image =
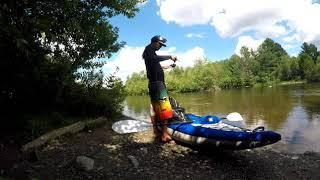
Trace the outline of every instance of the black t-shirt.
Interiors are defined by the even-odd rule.
[[[145,62],[147,74],[147,76],[149,80],[149,82],[153,82],[160,81],[164,82],[164,73],[162,68],[160,64],[160,61],[164,61],[165,60],[170,59],[171,56],[160,56],[155,53],[155,49],[153,48],[151,44],[147,45],[149,46],[146,46],[142,56],[143,56]]]

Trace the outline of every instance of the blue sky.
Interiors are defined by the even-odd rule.
[[[120,28],[119,34],[120,41],[125,41],[128,46],[143,46],[147,45],[150,41],[151,37],[158,34],[164,36],[168,40],[167,45],[172,47],[173,46],[177,47],[180,51],[185,51],[192,48],[192,47],[199,46],[206,50],[206,54],[209,59],[215,60],[219,60],[230,57],[231,54],[233,54],[236,43],[235,39],[229,38],[222,38],[218,36],[213,28],[207,25],[197,25],[186,27],[184,27],[175,23],[167,23],[156,13],[160,10],[155,1],[148,1],[144,6],[140,7],[140,11],[134,18],[130,19],[120,16],[116,17],[111,20],[111,24]],[[189,38],[186,36],[190,33],[198,34],[204,36],[203,38]]]
[[[192,66],[195,60],[205,57],[212,61],[222,60],[228,58],[235,53],[238,54],[241,46],[246,46],[255,50],[262,42],[265,38],[269,37],[280,44],[290,55],[295,56],[299,53],[302,42],[314,43],[319,49],[320,45],[320,26],[317,22],[320,17],[320,5],[311,0],[200,0],[149,0],[139,6],[140,11],[133,18],[129,19],[123,16],[118,16],[111,19],[110,23],[114,26],[119,28],[119,41],[126,41],[126,46],[107,60],[107,65],[103,68],[105,73],[113,73],[118,66],[120,70],[115,74],[125,80],[127,76],[135,72],[139,72],[145,69],[141,55],[144,48],[149,43],[152,36],[159,34],[167,38],[167,47],[160,50],[157,54],[168,54],[177,55],[179,60],[178,65],[184,67]]]

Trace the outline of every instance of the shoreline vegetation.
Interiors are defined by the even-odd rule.
[[[120,79],[112,74],[106,75],[101,71],[106,59],[111,57],[113,53],[117,52],[126,44],[118,39],[118,29],[108,22],[110,18],[119,15],[129,18],[133,18],[139,10],[136,5],[141,0],[107,1],[69,1],[65,3],[58,3],[52,0],[26,1],[13,0],[9,3],[5,1],[0,1],[0,42],[1,52],[6,52],[0,54],[1,59],[0,74],[0,112],[1,116],[0,135],[0,144],[4,143],[9,139],[21,145],[24,141],[32,139],[54,128],[58,128],[88,118],[104,117],[112,119],[122,112],[122,103],[125,97],[123,84]]]
[[[316,82],[320,82],[320,53],[315,45],[306,43],[301,46],[301,51],[297,57],[289,56],[287,52],[280,45],[268,37],[255,51],[246,47],[242,47],[239,55],[234,54],[228,59],[218,61],[210,60],[205,58],[196,60],[194,66],[185,68],[177,67],[165,72],[166,82],[168,90],[173,92],[182,93],[190,92],[211,91],[225,89],[247,87],[267,87],[280,84],[293,84],[305,82],[309,83]],[[131,74],[127,79],[125,86],[125,90],[128,95],[139,95],[148,93],[147,86],[148,81],[145,71]]]

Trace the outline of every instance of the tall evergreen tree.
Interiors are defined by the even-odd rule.
[[[300,53],[299,54],[299,55],[303,55],[304,54],[310,56],[314,63],[315,65],[317,61],[317,59],[320,54],[317,49],[317,48],[314,44],[310,43],[310,44],[307,43],[305,41],[301,47],[302,49]]]

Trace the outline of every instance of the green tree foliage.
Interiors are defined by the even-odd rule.
[[[134,16],[137,11],[136,5],[139,0],[98,0],[94,1],[82,0],[59,1],[51,0],[23,1],[17,0],[5,0],[0,2],[0,46],[1,50],[0,75],[0,101],[3,113],[11,118],[15,115],[26,113],[38,113],[39,111],[62,110],[68,113],[68,109],[73,108],[72,114],[81,115],[105,115],[116,109],[119,99],[115,98],[121,92],[121,84],[117,81],[103,78],[101,73],[94,73],[93,69],[101,67],[104,63],[92,59],[105,57],[109,57],[123,46],[125,42],[118,42],[118,29],[108,22],[111,17],[121,14],[130,18]],[[113,86],[107,88],[103,85],[112,80]],[[88,73],[77,73],[80,71],[88,71]]]
[[[254,75],[258,77],[256,82],[266,83],[266,82],[275,80],[276,74],[276,70],[280,64],[281,62],[281,58],[284,56],[288,56],[287,52],[281,47],[281,45],[275,42],[272,39],[268,38],[258,47],[256,59],[258,65]]]
[[[223,87],[224,88],[237,87],[241,87],[243,84],[243,80],[241,75],[242,73],[240,65],[241,65],[241,61],[239,56],[235,55],[234,55],[230,57],[228,61],[225,61],[224,66],[224,71],[223,76],[221,80],[219,85]]]
[[[148,93],[148,85],[147,76],[143,71],[139,73],[134,73],[129,77],[128,78],[126,82],[126,89],[128,94],[144,94]]]
[[[254,78],[252,70],[255,66],[254,61],[254,52],[249,50],[247,47],[242,47],[240,50],[240,56],[236,55],[232,55],[224,64],[223,78],[220,82],[220,87],[228,88],[231,87],[237,87],[250,86],[254,83]]]
[[[243,80],[243,85],[248,86],[250,86],[254,84],[254,82],[253,67],[255,66],[255,62],[254,59],[255,53],[251,50],[250,50],[246,47],[242,47],[240,50],[240,60],[241,76]]]
[[[286,56],[287,57],[283,57],[280,64],[279,63],[278,72],[279,79],[284,80],[288,80],[292,79],[293,72],[292,74],[291,70],[292,72],[291,66],[291,62],[290,58]]]
[[[313,61],[314,63],[315,65],[317,61],[317,59],[320,54],[317,50],[317,47],[313,44],[309,43],[311,44],[309,44],[305,42],[304,42],[301,48],[302,48],[302,51],[298,54],[301,55],[309,55]]]
[[[320,81],[319,77],[320,75],[319,68],[319,64],[320,54],[315,45],[306,43],[303,43],[302,47],[301,45],[301,51],[299,54],[299,67],[301,76],[305,79],[310,82],[313,82]]]
[[[305,54],[303,54],[300,56],[300,60],[299,62],[300,68],[303,73],[304,78],[308,81],[311,82],[315,82],[320,81],[319,74],[320,76],[319,67],[319,62],[318,64],[314,64],[314,62],[310,56]]]
[[[181,92],[191,92],[207,90],[211,90],[249,86],[257,84],[273,83],[279,81],[304,80],[311,82],[319,81],[320,73],[319,69],[320,65],[320,57],[318,56],[315,64],[310,54],[316,54],[317,51],[312,44],[309,44],[302,46],[302,51],[298,57],[290,57],[281,45],[268,38],[259,46],[257,51],[250,50],[246,47],[242,47],[240,51],[240,55],[233,55],[228,59],[221,61],[198,60],[196,64],[192,67],[185,68],[177,67],[170,71],[165,73],[167,86],[170,91]],[[144,72],[140,72],[139,76],[144,78],[137,78],[135,74],[130,77],[129,78],[126,84],[126,91],[129,94],[142,94],[147,93],[147,86],[143,84],[148,82]],[[309,46],[311,47],[313,53],[306,53]]]
[[[191,92],[214,89],[213,88],[218,83],[214,80],[218,79],[216,78],[218,70],[214,64],[210,63],[207,59],[202,59],[204,60],[198,60],[194,66],[195,67],[191,67],[184,69],[180,68],[176,68],[172,71],[167,72],[166,75],[166,81],[168,85],[168,89],[172,91],[181,92]]]

